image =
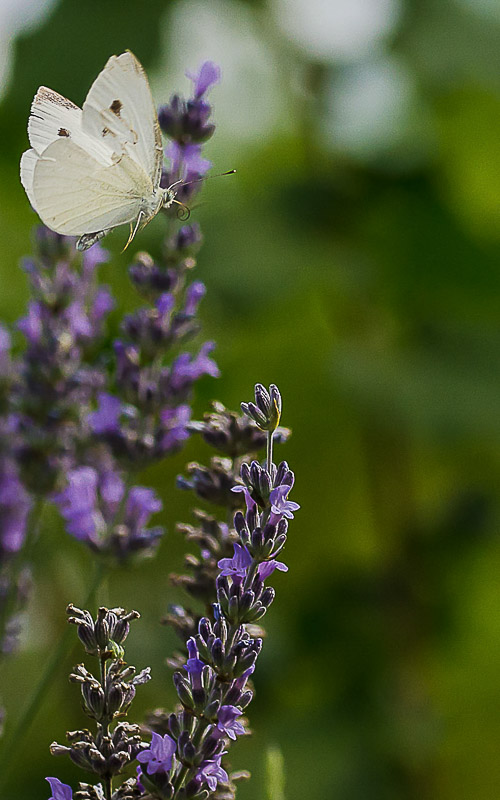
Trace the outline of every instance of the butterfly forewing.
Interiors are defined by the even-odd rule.
[[[162,154],[161,137],[156,111],[146,75],[139,62],[132,53],[126,52],[118,56],[112,56],[92,85],[83,106],[83,131],[104,142],[114,150],[126,145],[128,154],[140,164],[151,180],[154,187],[158,187],[161,175]]]
[[[139,213],[143,196],[150,196],[153,189],[151,181],[140,166],[126,152],[111,166],[104,166],[89,153],[69,139],[63,139],[52,143],[34,165],[32,193],[36,210],[44,223],[57,232],[66,235],[81,235],[111,228],[135,220]]]

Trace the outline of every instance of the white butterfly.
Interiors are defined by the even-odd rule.
[[[33,101],[28,124],[28,136],[32,148],[22,155],[20,167],[22,183],[33,207],[46,226],[61,234],[79,236],[77,248],[84,251],[118,225],[130,223],[129,244],[139,229],[144,227],[159,211],[177,201],[171,187],[164,189],[160,187],[163,153],[158,119],[147,77],[140,63],[132,53],[128,51],[120,55],[111,57],[92,85],[81,109],[59,94],[45,87],[40,87]]]

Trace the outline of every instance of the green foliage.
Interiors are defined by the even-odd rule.
[[[277,746],[269,746],[266,752],[266,780],[267,800],[285,800],[285,771],[283,755],[281,749]]]

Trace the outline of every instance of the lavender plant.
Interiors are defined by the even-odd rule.
[[[49,747],[53,755],[67,754],[76,765],[98,777],[100,783],[94,784],[80,783],[79,789],[74,796],[75,800],[131,800],[141,795],[134,780],[124,780],[117,792],[112,792],[112,781],[124,771],[140,754],[147,746],[141,741],[140,727],[123,721],[135,696],[136,687],[150,680],[150,669],[146,668],[137,673],[134,667],[126,664],[123,659],[124,651],[123,644],[129,633],[130,621],[141,616],[135,611],[127,613],[121,608],[99,608],[97,616],[94,620],[89,611],[68,605],[68,622],[76,624],[79,637],[87,654],[97,658],[99,671],[97,676],[88,670],[84,664],[78,664],[70,676],[71,681],[80,685],[83,710],[95,725],[95,733],[87,729],[74,731],[67,734],[69,745],[61,745],[55,742]],[[57,778],[48,777],[53,800],[70,800],[73,796],[70,786],[61,783]]]
[[[248,732],[244,713],[253,696],[250,680],[262,647],[262,639],[253,635],[253,625],[264,616],[274,599],[275,589],[265,583],[276,570],[287,571],[286,564],[276,559],[286,544],[288,522],[300,506],[287,498],[294,483],[294,476],[285,461],[275,466],[273,459],[273,439],[281,413],[281,397],[275,385],[268,390],[257,384],[254,403],[242,404],[243,411],[252,421],[238,427],[254,431],[249,441],[259,440],[254,428],[264,433],[267,441],[267,457],[264,464],[243,462],[240,468],[241,482],[231,488],[234,494],[243,494],[247,511],[237,510],[233,518],[238,540],[233,541],[233,556],[219,559],[214,583],[216,598],[209,613],[199,620],[196,633],[186,639],[187,659],[173,677],[179,700],[179,707],[171,714],[155,715],[150,745],[142,742],[135,727],[124,727],[122,722],[111,732],[109,726],[120,711],[127,710],[135,691],[134,685],[148,679],[150,672],[144,671],[127,683],[132,674],[121,661],[122,626],[130,617],[117,610],[100,609],[97,621],[93,622],[89,614],[70,608],[79,627],[79,635],[89,653],[99,656],[102,676],[99,681],[80,664],[71,677],[81,683],[86,712],[98,722],[97,736],[81,731],[70,734],[70,748],[52,744],[52,753],[68,752],[74,761],[99,775],[105,783],[91,786],[82,783],[74,800],[152,800],[206,800],[210,797],[227,800],[235,797],[237,774],[229,775],[223,761],[230,743]],[[136,777],[127,779],[113,792],[112,781],[135,758],[139,763]],[[71,788],[50,777],[52,800],[72,800]],[[106,659],[113,660],[107,673],[105,667]]]
[[[266,448],[267,435],[247,413],[240,414],[227,410],[220,402],[214,402],[212,411],[206,414],[202,422],[193,422],[191,426],[217,454],[212,457],[208,466],[192,461],[187,467],[187,476],[178,476],[177,483],[179,488],[193,491],[198,498],[214,507],[214,515],[195,507],[193,511],[197,524],[178,524],[178,530],[185,535],[188,545],[197,545],[199,551],[197,555],[189,554],[185,561],[186,575],[171,574],[170,578],[172,583],[185,589],[192,599],[201,602],[201,613],[190,606],[172,605],[164,621],[175,629],[183,642],[196,633],[201,616],[211,613],[212,605],[217,600],[216,581],[218,574],[218,560],[232,556],[234,545],[238,540],[238,534],[232,523],[235,512],[246,507],[240,473],[243,464],[251,461],[256,454]],[[283,444],[291,433],[287,428],[275,427],[273,440]],[[182,655],[169,660],[171,664],[184,663]]]
[[[184,528],[189,541],[200,544],[200,558],[187,557],[191,575],[174,577],[174,582],[185,586],[191,595],[203,601],[206,613],[201,618],[191,611],[175,606],[168,619],[180,634],[187,634],[187,661],[174,674],[174,682],[181,705],[179,712],[169,715],[157,710],[147,721],[154,732],[152,748],[159,746],[159,736],[175,755],[175,761],[163,764],[161,781],[168,775],[168,797],[183,798],[215,796],[221,800],[235,797],[235,781],[243,775],[229,775],[222,761],[227,743],[246,732],[243,714],[253,695],[249,681],[263,643],[256,623],[262,619],[274,598],[274,589],[264,583],[275,571],[288,569],[276,557],[284,547],[288,522],[299,505],[287,499],[295,477],[284,461],[277,468],[273,462],[273,441],[281,413],[281,397],[275,385],[268,391],[259,383],[255,390],[255,403],[243,404],[244,418],[229,412],[219,405],[198,428],[209,442],[232,456],[223,466],[217,461],[208,469],[189,465],[191,480],[181,479],[181,486],[194,489],[199,496],[233,510],[237,509],[235,499],[243,495],[247,512],[236,510],[233,529],[197,511],[200,527]],[[264,466],[254,460],[249,464],[244,458],[249,449],[258,449],[267,443],[267,458]],[[150,774],[140,778],[152,790]],[[289,432],[280,429],[278,436],[283,441]],[[239,479],[234,473],[238,461]],[[220,556],[229,549],[233,555]]]
[[[64,519],[68,533],[86,544],[96,555],[96,574],[88,590],[89,603],[102,576],[104,566],[140,554],[153,555],[164,529],[150,524],[150,517],[163,507],[154,490],[137,484],[137,472],[177,451],[189,436],[190,404],[193,387],[202,375],[218,376],[218,367],[210,356],[214,344],[206,341],[194,354],[185,346],[201,330],[196,311],[206,290],[201,282],[189,279],[202,238],[198,225],[180,225],[173,211],[163,210],[167,230],[159,262],[140,252],[128,271],[133,285],[148,304],[123,318],[120,335],[109,352],[106,318],[115,304],[108,289],[98,284],[98,267],[109,257],[98,243],[82,256],[76,252],[73,240],[39,227],[35,237],[35,256],[23,264],[29,279],[31,296],[26,316],[18,323],[27,343],[12,371],[4,336],[0,345],[0,450],[0,506],[18,488],[15,510],[17,517],[16,558],[9,556],[13,536],[0,530],[0,643],[13,634],[26,585],[26,570],[44,502],[55,503]],[[219,68],[207,61],[193,77],[193,96],[187,100],[176,94],[159,112],[161,127],[170,141],[165,152],[169,167],[164,170],[163,184],[180,180],[192,182],[180,189],[183,201],[192,201],[211,162],[202,157],[202,147],[215,131],[206,92],[220,79]],[[33,699],[0,756],[0,763],[7,763],[13,748],[34,717]],[[48,686],[48,673],[42,674],[39,686]],[[57,668],[56,653],[46,671]]]

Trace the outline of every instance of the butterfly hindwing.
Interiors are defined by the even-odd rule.
[[[51,143],[60,139],[68,138],[85,149],[91,148],[96,158],[106,164],[111,164],[113,151],[112,143],[91,136],[82,130],[82,110],[61,95],[46,87],[41,86],[38,90],[32,103],[30,116],[28,122],[28,134],[31,147],[40,156]]]
[[[51,143],[34,163],[32,188],[33,204],[43,222],[56,232],[67,235],[81,235],[108,229],[137,219],[143,197],[151,195],[152,184],[145,172],[126,152],[109,166],[105,166],[94,158],[93,154],[78,145],[69,138]],[[31,166],[31,156],[27,166]]]

